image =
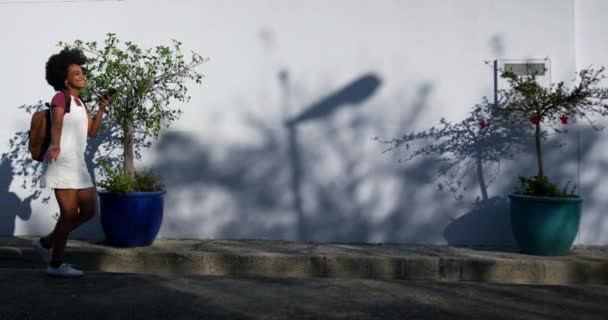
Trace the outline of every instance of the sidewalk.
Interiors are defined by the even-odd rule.
[[[491,282],[495,283],[560,284],[608,284],[608,247],[575,247],[568,256],[556,257],[544,257],[525,255],[506,250],[487,248],[472,248],[441,246],[384,244],[329,244],[258,240],[180,240],[162,239],[155,242],[152,246],[126,249],[110,247],[90,241],[69,240],[66,261],[83,269],[107,272],[250,276],[394,279]],[[0,268],[15,268],[24,269],[43,268],[31,245],[31,237],[0,238]]]

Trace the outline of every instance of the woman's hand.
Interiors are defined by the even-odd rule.
[[[109,98],[105,97],[101,97],[99,101],[99,107],[100,109],[104,109],[108,106],[109,102],[109,100],[111,97]]]
[[[60,153],[60,147],[57,145],[50,145],[46,153],[47,160],[48,159],[53,160],[57,160],[58,157]]]
[[[98,133],[101,126],[101,122],[106,108],[108,106],[112,96],[106,96],[104,97],[99,97],[98,103],[99,111],[95,117],[96,118],[92,118],[90,114],[87,111],[88,121],[88,137],[96,137]]]

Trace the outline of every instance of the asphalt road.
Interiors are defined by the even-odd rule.
[[[0,319],[256,319],[517,319],[608,319],[608,286],[553,286],[505,285],[482,283],[412,281],[386,281],[355,279],[296,278],[241,278],[231,277],[90,272],[80,279],[57,279],[47,277],[43,270],[13,269],[0,269]]]

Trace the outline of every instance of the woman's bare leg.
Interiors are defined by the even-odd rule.
[[[90,220],[95,216],[96,210],[96,194],[94,188],[90,188],[82,189],[78,190],[78,199],[79,211],[76,224],[73,229],[73,230],[77,228],[81,225]]]
[[[51,264],[55,263],[56,264],[63,261],[66,243],[69,234],[73,229],[77,222],[78,206],[78,193],[76,189],[55,189],[55,196],[60,208],[60,216],[53,231],[52,244],[53,249],[52,252]]]
[[[94,217],[96,211],[96,207],[95,194],[94,188],[78,189],[77,191],[78,201],[78,212],[76,216],[76,220],[72,226],[71,232],[80,226]],[[46,236],[43,237],[48,244],[53,244],[54,240],[54,230]]]

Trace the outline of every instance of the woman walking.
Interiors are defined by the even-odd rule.
[[[44,175],[42,179],[43,187],[52,188],[60,210],[60,214],[56,224],[51,233],[33,242],[34,247],[47,266],[47,274],[52,276],[67,277],[75,277],[82,276],[83,272],[64,262],[64,254],[68,236],[71,232],[94,216],[96,209],[96,196],[91,177],[86,165],[85,156],[87,137],[95,137],[98,133],[109,98],[100,98],[97,117],[92,118],[79,97],[79,91],[87,86],[85,71],[83,67],[87,59],[81,50],[67,48],[50,57],[46,65],[46,81],[57,91],[51,102],[51,143],[46,154]]]

